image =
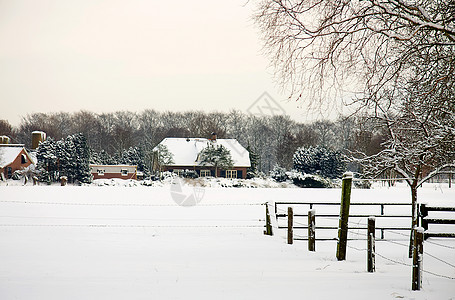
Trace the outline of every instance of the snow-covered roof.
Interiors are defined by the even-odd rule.
[[[229,150],[235,167],[251,167],[249,156],[249,152],[235,139],[217,139],[213,141],[203,138],[166,138],[159,144],[165,145],[173,155],[173,166],[198,166],[197,158],[199,153],[210,144],[215,145],[222,145]]]
[[[3,168],[13,162],[21,152],[24,149],[23,146],[14,146],[10,145],[6,146],[1,144],[0,149],[0,168]]]

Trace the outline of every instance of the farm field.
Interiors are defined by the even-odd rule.
[[[265,202],[282,201],[340,201],[340,189],[197,188],[201,200],[196,206],[184,207],[176,204],[170,186],[159,187],[35,186],[0,186],[0,299],[269,299],[286,298],[335,299],[455,299],[455,239],[430,239],[424,242],[424,272],[421,291],[411,291],[411,261],[408,257],[408,236],[402,235],[376,242],[376,273],[366,273],[366,240],[348,241],[347,261],[338,262],[335,257],[336,241],[317,241],[316,252],[308,252],[306,241],[295,241],[293,245],[286,245],[285,230],[276,230],[273,237],[264,235]],[[391,188],[375,186],[372,190],[352,190],[352,202],[409,202],[410,190],[402,185]],[[428,184],[419,190],[419,200],[434,205],[455,205],[455,188]],[[181,194],[192,193],[192,188],[185,187]]]

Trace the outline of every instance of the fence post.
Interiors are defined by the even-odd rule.
[[[269,235],[272,236],[273,234],[271,223],[271,221],[268,207],[268,203],[269,202],[265,203],[266,207],[266,230],[264,232],[265,235]]]
[[[428,210],[425,203],[421,203],[420,206],[420,210],[419,208],[420,214],[420,225],[425,229],[423,230],[428,230],[428,223],[425,219],[428,215]]]
[[[315,210],[312,209],[308,211],[308,250],[311,251],[316,251],[315,246]]]
[[[423,246],[423,237],[424,229],[421,227],[416,227],[413,229],[414,233],[413,254],[412,278],[412,290],[420,290],[422,281],[422,268]]]
[[[385,215],[384,214],[384,204],[381,204],[381,216]],[[383,241],[384,237],[384,229],[381,229],[381,238]]]
[[[342,193],[341,202],[339,223],[338,230],[338,238],[337,251],[336,256],[339,261],[346,259],[346,253],[348,230],[348,222],[350,202],[351,190],[353,176],[352,172],[347,172],[343,174],[342,185]]]
[[[367,271],[370,272],[375,272],[375,217],[371,215],[368,219],[368,237],[367,242],[368,240],[367,251]]]
[[[287,240],[288,244],[293,244],[293,209],[292,207],[288,207],[288,233]]]

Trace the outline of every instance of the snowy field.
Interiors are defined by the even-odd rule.
[[[336,241],[319,241],[316,245],[317,252],[308,252],[306,241],[297,241],[292,245],[286,245],[285,231],[277,231],[273,237],[263,235],[265,212],[264,202],[310,200],[319,201],[340,201],[340,189],[254,188],[201,188],[196,191],[202,198],[198,205],[190,207],[176,206],[169,186],[158,187],[40,186],[2,186],[0,192],[0,299],[263,299],[455,299],[455,280],[434,275],[429,272],[455,279],[455,239],[429,239],[424,244],[424,259],[423,290],[411,292],[411,261],[408,257],[408,237],[399,235],[392,241],[376,241],[376,273],[366,273],[366,240],[348,241],[347,261],[336,261]],[[352,190],[352,202],[366,201],[409,202],[410,190],[402,186],[391,188],[376,188],[369,190]],[[429,203],[455,206],[455,189],[440,185],[427,185],[419,191],[419,199]]]

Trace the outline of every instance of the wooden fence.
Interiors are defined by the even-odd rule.
[[[376,230],[380,232],[380,238],[384,240],[386,231],[411,231],[411,219],[412,205],[409,203],[361,203],[351,202],[350,205],[349,223],[348,230],[365,230],[364,236],[360,233],[358,238],[349,238],[352,239],[365,239],[367,227],[367,219],[372,216],[376,217],[377,223]],[[321,230],[327,231],[330,230],[334,231],[333,237],[317,237],[316,240],[335,240],[338,227],[340,204],[339,202],[314,202],[310,201],[298,202],[281,202],[279,201],[274,203],[276,217],[278,225],[278,229],[284,229],[288,227],[287,224],[280,224],[280,219],[288,218],[287,207],[294,207],[294,215],[293,228],[297,230],[302,229],[308,229],[308,224],[307,219],[309,210],[315,210],[317,236],[321,236]],[[295,240],[307,240],[308,237],[300,238],[297,231]]]
[[[455,211],[455,207],[443,207],[429,206],[425,204],[421,204],[419,209],[420,213],[421,226],[425,229],[424,238],[426,239],[432,237],[455,238],[455,226],[453,226],[453,232],[435,232],[429,230],[429,225],[433,224],[446,225],[455,225]],[[439,212],[443,213],[436,217],[428,215],[432,212]]]

